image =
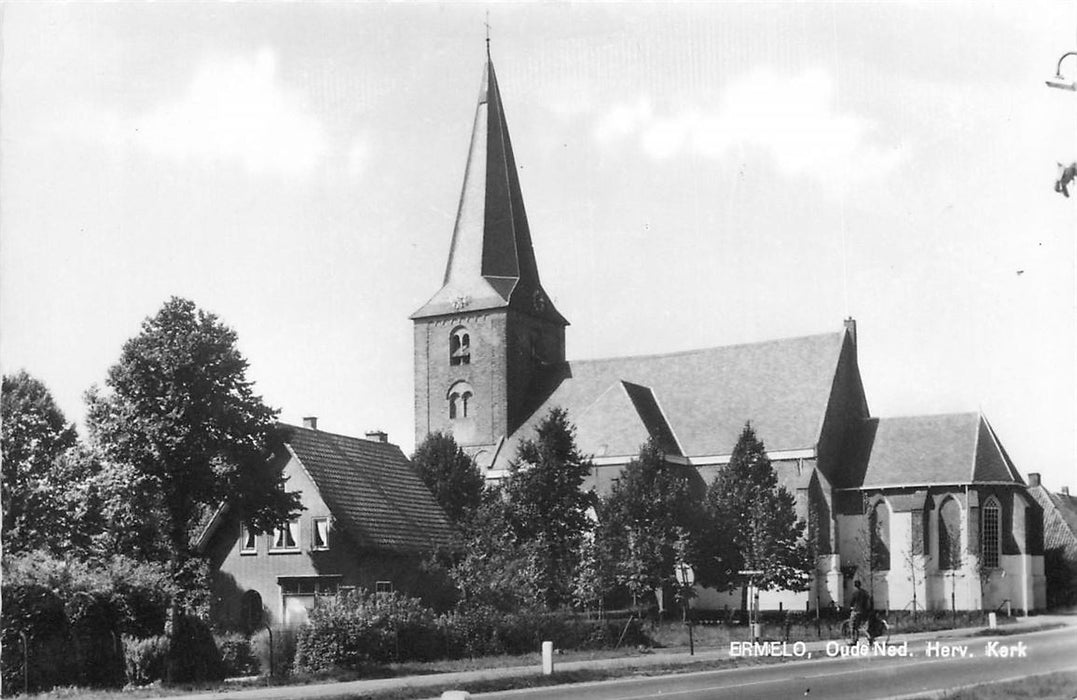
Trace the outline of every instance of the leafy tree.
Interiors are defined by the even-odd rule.
[[[189,300],[173,297],[153,317],[145,319],[139,334],[125,343],[118,363],[108,370],[105,392],[95,387],[88,392],[90,437],[110,461],[122,469],[149,503],[140,503],[142,522],[152,522],[167,544],[172,574],[180,588],[189,591],[196,583],[199,566],[192,559],[191,538],[201,516],[221,501],[230,502],[254,531],[267,532],[293,516],[299,509],[298,493],[285,492],[281,475],[266,467],[276,412],[264,404],[246,378],[247,362],[236,347],[236,334],[214,315],[200,310]]]
[[[748,423],[741,434],[728,464],[722,467],[708,491],[707,498],[717,531],[729,537],[730,549],[717,557],[725,559],[721,577],[726,585],[742,585],[748,581],[732,572],[740,570],[756,570],[764,572],[755,578],[755,584],[762,589],[805,590],[812,564],[807,544],[801,539],[806,524],[796,516],[794,499],[784,487],[779,487],[776,474],[761,442]]]
[[[428,435],[417,447],[411,458],[425,484],[430,490],[439,504],[453,523],[462,524],[472,516],[481,503],[484,481],[474,462],[457,444],[451,434],[436,432]]]
[[[702,552],[684,542],[702,541],[708,531],[708,518],[703,499],[705,487],[693,469],[667,463],[662,452],[652,441],[641,447],[640,454],[622,472],[620,480],[600,505],[596,541],[608,570],[612,568],[618,582],[629,587],[635,598],[647,589],[659,589],[675,580],[674,566],[678,558],[678,546],[687,563],[695,567],[702,563]]]
[[[590,460],[581,455],[575,444],[575,429],[562,409],[554,407],[538,426],[536,439],[523,441],[519,446],[504,487],[504,494],[507,505],[507,523],[514,542],[519,545],[527,545],[536,561],[538,583],[543,601],[550,607],[571,603],[571,587],[582,543],[593,524],[589,512],[597,502],[593,491],[581,488],[592,467]]]
[[[60,554],[76,543],[85,545],[87,509],[93,501],[83,492],[94,470],[93,465],[78,448],[78,438],[73,424],[68,423],[46,386],[22,369],[14,375],[3,377],[0,404],[2,467],[3,542],[5,554],[41,549]]]

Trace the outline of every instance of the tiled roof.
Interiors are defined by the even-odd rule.
[[[400,552],[416,552],[450,544],[451,529],[445,515],[398,446],[294,426],[281,425],[283,438],[317,486],[321,496],[337,519],[361,547]]]
[[[861,486],[868,487],[923,484],[964,484],[978,482],[1008,482],[1023,483],[1002,449],[985,419],[978,413],[947,414],[876,419],[869,421],[865,431],[870,442],[864,449],[867,461]]]
[[[547,399],[511,437],[501,454],[510,460],[520,439],[533,436],[536,425],[552,407],[563,407],[577,427],[577,439],[582,451],[599,444],[608,444],[607,455],[638,453],[638,438],[649,433],[690,455],[730,455],[746,422],[750,421],[770,452],[816,447],[846,333],[842,332],[668,354],[569,362],[552,378]],[[623,419],[628,413],[635,417],[630,422]],[[641,426],[630,432],[626,426]]]
[[[1043,509],[1044,525],[1044,548],[1048,550],[1053,549],[1062,549],[1068,558],[1077,560],[1077,499],[1067,494],[1049,492],[1043,485],[1029,486],[1028,491]]]

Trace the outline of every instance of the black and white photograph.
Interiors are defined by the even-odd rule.
[[[4,697],[445,700],[703,698],[1077,698],[1077,471],[1077,2],[746,1],[731,2],[7,1],[0,4],[0,322],[2,513],[0,693]]]

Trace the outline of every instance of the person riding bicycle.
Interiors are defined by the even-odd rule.
[[[873,606],[871,596],[863,589],[859,580],[855,580],[854,585],[855,589],[850,600],[850,623],[852,630],[852,635],[854,644],[858,638],[859,626],[863,623],[869,623]]]

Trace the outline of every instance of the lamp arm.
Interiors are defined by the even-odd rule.
[[[1062,78],[1061,70],[1061,66],[1064,59],[1071,56],[1077,56],[1077,51],[1070,51],[1063,54],[1059,59],[1057,63],[1056,70],[1056,77]]]

